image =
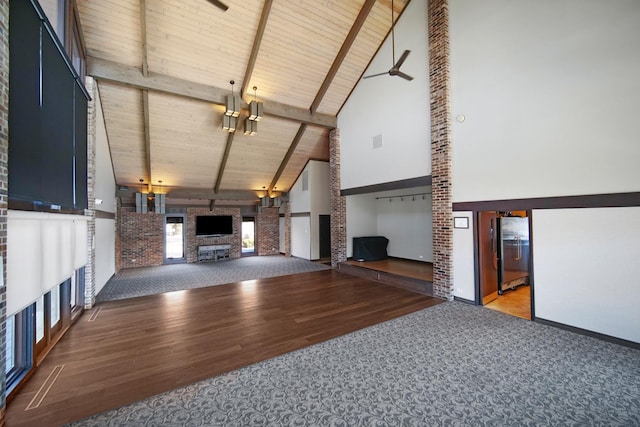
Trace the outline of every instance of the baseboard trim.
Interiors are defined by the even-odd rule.
[[[569,331],[582,335],[587,336],[631,348],[638,350],[640,350],[640,343],[635,342],[592,331],[568,325],[536,317],[534,321],[546,325]]]
[[[472,305],[476,305],[475,301],[455,296],[454,297],[454,301],[460,302],[463,303]]]

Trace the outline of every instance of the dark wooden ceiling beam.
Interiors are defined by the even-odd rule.
[[[216,193],[211,189],[185,188],[180,187],[162,186],[162,193],[166,194],[167,198],[175,199],[194,200],[247,201],[258,201],[262,191],[246,190],[224,190]],[[140,192],[140,183],[132,183],[129,185],[118,185],[116,192],[116,197],[125,198],[133,198],[136,192]],[[147,191],[147,184],[144,184],[143,191]]]
[[[267,194],[271,194],[285,169],[290,159],[295,151],[307,128],[307,125],[303,123],[300,126],[289,148],[278,169],[267,191]]]
[[[151,148],[150,125],[149,102],[149,95],[148,90],[142,90],[142,111],[143,117],[145,156],[145,165],[149,183],[152,184],[151,167]]]
[[[142,60],[142,73],[144,76],[148,76],[148,49],[147,42],[146,9],[146,0],[140,0],[140,24],[141,28]]]
[[[340,67],[368,16],[376,2],[376,0],[366,0],[344,41],[319,90],[310,108],[311,114],[315,113],[331,84]]]
[[[230,153],[231,148],[233,143],[235,132],[230,132],[228,135],[227,141],[222,159],[219,167],[216,181],[214,185],[214,192],[218,194],[220,187],[226,166]]]
[[[149,97],[148,90],[142,88],[142,109],[145,153],[145,173],[148,178],[148,183],[152,185],[151,166],[151,145],[149,115]],[[144,76],[148,76],[147,47],[146,13],[146,0],[140,0],[140,16],[141,38],[142,62],[142,66],[141,71]]]
[[[262,40],[272,5],[272,0],[265,0],[263,7],[261,16],[254,40],[251,53],[244,76],[243,83],[239,97],[243,98],[247,90],[247,86],[249,85]]]
[[[129,66],[88,56],[87,61],[87,73],[99,81],[114,83],[136,88],[161,92],[204,101],[219,105],[225,105],[226,97],[229,93],[229,89],[223,89],[149,71],[149,76],[144,76],[138,67]],[[264,98],[264,115],[277,117],[330,129],[337,127],[337,116],[326,114],[312,113],[306,109],[292,106],[269,100]],[[247,110],[249,106],[243,102],[242,109]]]

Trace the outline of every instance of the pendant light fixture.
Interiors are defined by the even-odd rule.
[[[234,80],[230,80],[231,88],[231,95],[228,95],[226,99],[226,106],[224,115],[222,119],[222,130],[232,133],[236,131],[237,125],[238,117],[240,113],[240,102],[239,97],[234,94]]]
[[[248,117],[246,120],[245,118],[245,127],[244,134],[247,135],[253,136],[253,135],[257,134],[257,122],[249,119]]]
[[[234,94],[234,87],[235,81],[230,79],[231,89],[231,95],[228,95],[226,101],[226,107],[225,116],[238,117],[240,113],[240,101],[239,97]]]
[[[254,94],[254,100],[250,102],[249,107],[249,115],[248,119],[252,121],[256,121],[257,122],[261,120],[263,116],[263,103],[257,101],[257,86],[253,86]]]
[[[249,105],[249,116],[245,120],[245,129],[244,134],[252,136],[256,134],[258,129],[257,122],[262,119],[263,109],[263,105],[261,102],[257,102],[257,86],[254,86],[254,100],[251,101]]]

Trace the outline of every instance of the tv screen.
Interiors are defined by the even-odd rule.
[[[216,215],[212,216],[196,216],[196,236],[205,236],[226,235],[233,234],[233,217],[230,215]]]

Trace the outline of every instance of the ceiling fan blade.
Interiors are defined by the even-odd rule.
[[[226,11],[228,8],[228,6],[220,1],[221,0],[207,0],[211,3],[222,10],[222,11]]]
[[[400,71],[399,71],[394,75],[396,75],[405,79],[409,81],[413,80],[413,77],[410,76]]]
[[[412,51],[408,50],[405,50],[402,55],[394,66],[394,68],[400,68],[407,58],[409,54]]]
[[[379,76],[386,75],[390,73],[388,72],[384,72],[375,74],[372,75],[364,76],[363,79],[366,79]]]

